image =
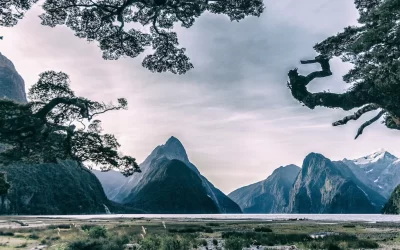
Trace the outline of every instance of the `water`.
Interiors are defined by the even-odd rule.
[[[343,221],[368,222],[374,223],[377,222],[393,222],[400,223],[400,215],[365,214],[193,214],[195,215],[187,214],[104,214],[100,215],[65,215],[31,216],[20,216],[27,218],[41,218],[80,219],[84,220],[91,219],[106,219],[127,218],[140,219],[138,218],[153,219],[164,219],[187,220],[241,220],[266,221],[279,220],[300,219],[304,219],[316,221],[339,222]]]

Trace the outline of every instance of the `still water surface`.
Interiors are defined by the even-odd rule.
[[[321,221],[347,221],[374,222],[396,222],[400,223],[400,215],[363,214],[196,214],[192,215],[186,214],[104,214],[102,215],[64,215],[54,216],[56,215],[48,216],[24,216],[22,217],[39,218],[59,218],[82,219],[82,220],[89,219],[105,219],[128,218],[166,219],[187,220],[258,220],[262,221],[275,220],[302,219]]]

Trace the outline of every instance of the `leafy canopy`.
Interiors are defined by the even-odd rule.
[[[91,42],[96,41],[103,53],[103,59],[115,60],[123,56],[136,57],[148,47],[152,47],[153,53],[144,58],[142,65],[153,72],[164,72],[169,71],[176,74],[182,74],[194,67],[185,53],[185,48],[180,48],[176,32],[171,31],[176,22],[180,22],[182,27],[189,28],[194,24],[195,20],[207,11],[216,14],[225,14],[233,21],[239,21],[247,16],[260,16],[264,8],[262,0],[128,0],[45,0],[43,6],[44,13],[40,15],[43,24],[52,27],[59,25],[65,25],[74,31],[76,36]],[[9,0],[0,2],[0,26],[14,26],[38,0]]]
[[[7,99],[0,99],[0,140],[4,146],[0,154],[0,163],[9,164],[14,162],[39,163],[49,163],[61,160],[74,160],[81,164],[85,163],[90,167],[97,164],[104,172],[117,167],[124,175],[128,176],[140,171],[135,159],[129,156],[123,156],[118,151],[120,145],[113,134],[103,134],[100,120],[96,119],[99,115],[114,110],[127,109],[127,102],[124,98],[118,99],[118,104],[108,104],[89,100],[85,98],[75,96],[74,92],[70,88],[68,75],[61,72],[48,71],[41,74],[38,82],[31,87],[28,94],[30,102],[25,104],[17,103]]]
[[[310,63],[321,63],[322,71],[314,72],[307,76],[299,76],[296,69],[289,72],[289,86],[294,97],[308,107],[312,109],[318,106],[348,110],[359,108],[357,112],[333,123],[333,126],[343,125],[349,121],[358,119],[367,112],[374,111],[378,112],[376,116],[363,124],[358,131],[356,138],[362,133],[364,128],[383,117],[385,126],[391,129],[400,129],[400,19],[400,0],[355,0],[355,5],[359,12],[358,25],[347,27],[341,32],[315,45],[315,50],[323,56],[314,60],[302,61],[303,64]],[[326,77],[332,74],[327,60],[332,57],[340,57],[342,61],[353,63],[353,68],[343,76],[344,81],[352,85],[345,93],[338,94],[329,92],[311,93],[306,89],[306,85],[316,77]]]

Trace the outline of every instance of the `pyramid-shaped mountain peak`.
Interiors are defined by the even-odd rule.
[[[180,160],[187,163],[189,160],[185,149],[182,143],[176,137],[172,136],[171,136],[163,146],[162,144],[159,148],[158,146],[157,154],[159,157],[162,153],[162,155],[171,160],[174,159]]]

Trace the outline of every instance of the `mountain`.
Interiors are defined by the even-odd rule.
[[[8,98],[20,102],[27,102],[26,97],[24,80],[21,77],[16,70],[14,64],[10,60],[0,53],[0,98]]]
[[[132,204],[135,196],[154,181],[153,178],[158,170],[163,164],[160,165],[158,160],[164,158],[168,160],[178,160],[183,163],[201,179],[202,187],[207,194],[213,201],[217,207],[219,213],[240,213],[242,212],[240,208],[237,204],[224,194],[205,178],[194,165],[190,162],[185,149],[180,141],[174,137],[170,137],[164,145],[157,146],[140,166],[142,173],[136,174],[128,178],[122,183],[113,183],[112,185],[102,182],[105,190],[108,190],[108,198],[116,202],[119,202],[125,204]],[[171,175],[164,175],[165,179]]]
[[[104,194],[101,184],[93,174],[88,170],[80,167],[74,162],[68,161],[57,164],[25,165],[19,164],[8,166],[0,166],[0,171],[7,173],[7,181],[12,185],[6,196],[0,198],[0,214],[38,215],[51,214],[103,214],[113,210],[113,206]]]
[[[227,195],[240,206],[244,213],[284,213],[289,203],[289,196],[294,182],[301,169],[298,166],[292,165],[278,168],[265,180],[240,188]]]
[[[295,213],[379,213],[386,201],[380,194],[367,186],[356,177],[348,166],[342,162],[333,162],[326,158],[320,154],[312,153],[307,156],[303,162],[302,169],[297,177],[290,195],[290,199],[288,212]]]
[[[137,209],[159,214],[215,214],[220,212],[214,201],[208,195],[203,186],[202,181],[198,174],[196,173],[180,160],[170,160],[163,157],[157,159],[154,163],[157,167],[147,176],[151,181],[135,192],[131,192],[126,199],[125,205],[129,205]]]
[[[344,159],[343,162],[350,167],[356,176],[365,184],[382,194],[384,197],[389,198],[392,192],[400,183],[400,161],[397,157],[382,149],[378,151],[366,156],[357,159],[351,160]]]
[[[382,211],[383,214],[400,214],[400,185],[396,187],[388,201],[384,207]]]
[[[123,176],[119,171],[109,170],[111,171],[103,172],[98,170],[92,169],[93,174],[95,175],[102,185],[102,186],[107,197],[113,196],[113,192],[115,191],[115,185],[119,183],[124,183],[127,179],[127,177]]]

